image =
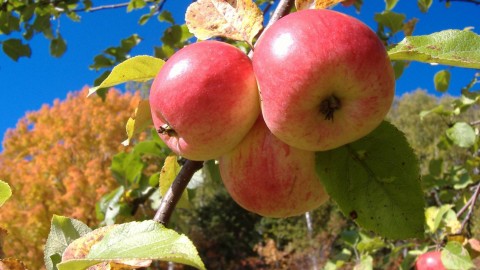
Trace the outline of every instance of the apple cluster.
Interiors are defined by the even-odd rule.
[[[393,101],[395,83],[394,74],[384,46],[373,31],[355,18],[330,10],[304,10],[287,15],[265,30],[255,46],[252,60],[235,46],[218,41],[202,41],[187,46],[175,53],[165,64],[155,79],[151,88],[150,97],[151,110],[154,124],[162,140],[177,154],[192,160],[218,159],[221,175],[227,190],[236,202],[246,209],[264,216],[283,217],[298,215],[317,207],[326,201],[328,197],[315,170],[315,152],[333,149],[357,140],[368,134],[382,122]]]

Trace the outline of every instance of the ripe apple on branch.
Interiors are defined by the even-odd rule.
[[[368,134],[382,122],[392,103],[395,84],[393,70],[383,45],[374,32],[358,20],[343,14],[328,10],[304,10],[285,16],[265,30],[254,48],[253,61],[233,46],[216,41],[204,41],[189,45],[172,56],[158,74],[151,88],[150,99],[153,120],[160,136],[174,152],[191,160],[219,159],[221,175],[229,192],[236,201],[248,210],[267,216],[283,217],[302,214],[321,205],[328,198],[316,173],[314,152],[336,148],[356,140]],[[253,122],[261,111],[263,116],[252,129]],[[260,98],[257,92],[256,80],[258,82]]]

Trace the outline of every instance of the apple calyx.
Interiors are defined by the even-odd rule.
[[[341,102],[336,96],[332,95],[323,100],[320,104],[320,112],[326,117],[323,119],[333,121],[335,111],[341,108]]]
[[[157,132],[160,134],[171,136],[169,137],[176,136],[176,133],[174,129],[167,124],[165,124],[161,126],[157,129]]]

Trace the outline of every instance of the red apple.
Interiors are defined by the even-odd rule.
[[[164,65],[154,80],[150,93],[150,102],[153,121],[163,141],[177,154],[192,160],[203,160],[214,159],[231,150],[243,139],[255,122],[260,112],[258,91],[251,61],[244,53],[234,46],[216,41],[204,41],[189,45],[175,53]]]
[[[446,270],[441,260],[441,251],[431,251],[423,254],[418,257],[416,262],[414,267],[418,270]]]
[[[372,30],[355,18],[330,10],[304,10],[287,15],[268,28],[257,43],[254,51],[253,60],[254,71],[257,77],[261,98],[262,112],[267,125],[274,134],[289,145],[306,150],[315,151],[329,150],[354,141],[368,134],[380,124],[389,110],[393,101],[395,84],[394,72],[383,44]]]
[[[315,170],[315,153],[294,148],[277,139],[268,129],[262,117],[259,118],[252,129],[237,147],[232,151],[220,157],[219,164],[221,176],[227,190],[234,200],[245,209],[267,217],[286,217],[298,215],[316,208],[326,201],[328,197]]]

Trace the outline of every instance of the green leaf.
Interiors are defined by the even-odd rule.
[[[171,25],[175,24],[175,23],[174,19],[172,15],[169,11],[165,10],[158,15],[158,20],[161,22],[167,22],[173,24]]]
[[[441,258],[442,262],[446,269],[459,269],[463,270],[474,269],[475,265],[473,264],[468,252],[459,242],[452,241],[447,243],[447,244],[441,253]]]
[[[127,12],[129,12],[135,9],[140,9],[144,7],[145,7],[146,3],[145,0],[130,0],[130,2],[127,7]]]
[[[97,215],[99,219],[103,219],[104,224],[109,225],[114,224],[117,217],[124,211],[126,207],[124,203],[120,201],[125,191],[124,186],[121,186],[116,189],[101,198],[97,205]]]
[[[112,71],[106,79],[99,85],[89,89],[89,95],[93,94],[99,89],[113,86],[130,81],[144,82],[153,79],[157,75],[164,63],[164,61],[160,59],[149,56],[142,55],[144,56],[138,56],[128,59],[114,67]]]
[[[455,66],[480,69],[480,36],[470,31],[458,30],[447,30],[423,36],[412,36],[406,37],[398,44],[388,50],[389,55],[391,60],[397,60],[416,61],[430,63],[434,63]]]
[[[57,266],[59,270],[81,270],[99,263],[104,262],[139,259],[144,260],[150,259],[155,260],[170,261],[195,267],[199,269],[206,269],[200,258],[194,245],[185,235],[181,235],[172,230],[166,228],[160,224],[149,219],[148,221],[127,223],[116,226],[107,232],[103,238],[93,245],[88,254],[84,259],[75,259],[63,262]]]
[[[2,48],[5,54],[15,61],[17,61],[21,57],[30,57],[31,55],[31,50],[29,45],[27,44],[23,45],[22,40],[13,38],[9,39],[2,42]]]
[[[399,79],[403,73],[406,66],[408,65],[407,62],[403,61],[395,61],[393,62],[393,66],[395,77],[395,79]]]
[[[11,197],[12,193],[12,191],[9,185],[5,182],[1,180],[0,181],[0,207]]]
[[[46,242],[44,254],[44,258],[47,270],[57,269],[55,262],[60,255],[60,257],[69,244],[81,237],[92,231],[89,227],[80,221],[62,216],[54,215],[51,222],[51,226],[49,234]]]
[[[133,116],[128,119],[126,126],[127,139],[122,144],[126,146],[129,145],[130,141],[134,135],[145,130],[149,126],[153,124],[150,107],[149,100],[141,100],[138,105]]]
[[[449,71],[447,70],[441,70],[434,75],[434,85],[436,90],[442,92],[444,92],[448,90],[449,85],[451,76]]]
[[[362,256],[359,262],[354,266],[353,270],[372,270],[373,268],[373,259],[371,256],[367,255],[362,255]]]
[[[426,222],[428,228],[431,233],[435,233],[438,229],[442,220],[444,215],[452,208],[452,205],[443,205],[440,207],[432,206],[428,208],[425,210]]]
[[[459,147],[468,148],[474,145],[476,140],[476,135],[474,129],[468,124],[464,122],[456,122],[453,127],[449,128],[446,132],[447,137],[451,140],[452,140],[454,144],[458,145]]]
[[[371,230],[380,235],[388,238],[399,239],[422,236],[424,231],[424,206],[423,195],[420,183],[419,165],[415,154],[408,143],[403,133],[387,122],[383,122],[380,126],[367,136],[357,141],[339,148],[324,152],[316,152],[317,172],[331,198],[336,201],[343,213],[356,221],[364,229]]]
[[[185,23],[184,25],[174,25],[170,27],[165,30],[162,38],[161,39],[163,43],[171,47],[178,48],[179,48],[183,47],[184,43],[194,35],[189,32],[187,25],[186,27]]]
[[[51,40],[50,47],[50,54],[54,57],[61,57],[65,52],[67,48],[67,46],[65,41],[60,34],[59,34],[57,38]]]
[[[176,177],[180,171],[180,166],[177,161],[177,157],[173,155],[166,158],[160,174],[160,182],[159,187],[161,195],[164,196],[172,184]],[[182,194],[180,199],[175,207],[188,209],[190,206],[187,190],[186,189]]]
[[[401,30],[402,30],[404,22],[406,18],[405,14],[396,13],[391,11],[384,11],[380,13],[376,13],[374,16],[374,20],[378,23],[390,29],[392,33],[393,34]]]
[[[426,13],[431,6],[433,2],[433,0],[417,0],[417,4],[421,11],[421,12]]]
[[[391,10],[395,7],[399,0],[385,0],[385,5],[386,3],[385,9],[387,10]]]
[[[4,34],[8,35],[9,34],[13,31],[20,31],[20,19],[12,14],[14,13],[12,12],[7,11],[3,11],[1,12],[0,13],[0,34]]]

